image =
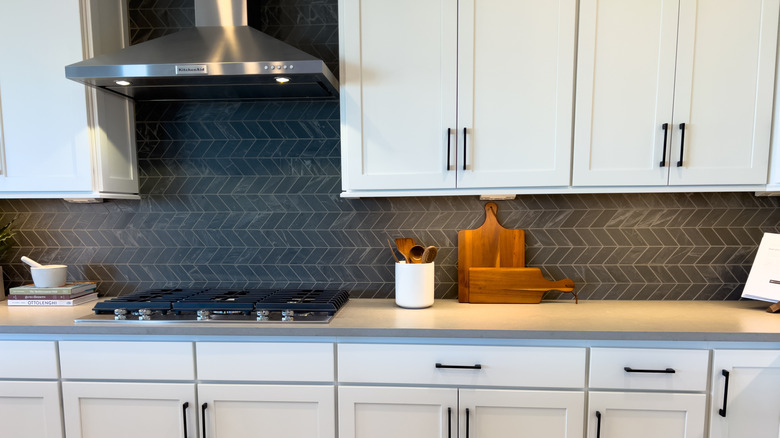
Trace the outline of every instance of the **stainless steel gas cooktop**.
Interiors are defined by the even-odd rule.
[[[232,289],[154,289],[114,298],[97,303],[93,308],[94,314],[74,320],[78,323],[110,322],[115,323],[161,323],[184,322],[188,323],[211,322],[302,323],[327,323],[349,299],[348,292],[341,290],[326,290]]]

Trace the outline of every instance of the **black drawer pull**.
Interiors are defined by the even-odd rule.
[[[729,377],[730,373],[726,370],[722,370],[722,374],[725,378],[724,388],[723,405],[722,409],[719,409],[719,415],[726,418],[727,401],[729,382]]]
[[[451,155],[451,128],[447,128],[447,156],[446,171],[450,171]]]
[[[683,167],[684,145],[685,128],[686,124],[682,123],[678,125],[681,132],[680,151],[680,155],[679,160],[677,163],[677,167]]]
[[[655,373],[668,374],[672,374],[676,373],[676,370],[672,368],[660,369],[634,369],[630,367],[624,367],[625,372],[634,373]]]
[[[202,410],[201,416],[202,424],[202,434],[201,438],[206,438],[207,434],[206,425],[206,411],[208,406],[207,403],[203,403],[201,408]]]
[[[189,406],[189,402],[184,402],[182,405],[183,430],[184,438],[188,438],[187,425],[187,411]]]
[[[452,423],[452,408],[450,407],[448,407],[448,438],[451,438],[452,436],[452,427],[451,429]]]
[[[465,411],[465,417],[466,415],[465,422],[466,434],[466,438],[469,438],[470,431],[469,433],[470,425],[470,412],[468,408],[466,408]]]
[[[465,172],[466,168],[466,164],[467,144],[467,129],[465,126],[463,129],[463,169]]]
[[[668,123],[665,123],[661,125],[664,132],[663,145],[662,159],[660,163],[660,167],[665,167],[666,163],[665,164],[666,153],[667,141],[668,127]]]
[[[482,365],[481,364],[469,365],[449,365],[438,363],[436,363],[435,366],[436,368],[449,369],[481,369]]]
[[[602,415],[600,411],[596,411],[595,416],[596,414],[597,420],[597,431],[596,438],[600,438],[600,434],[601,426]]]

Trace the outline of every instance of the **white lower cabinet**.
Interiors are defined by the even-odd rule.
[[[710,415],[710,438],[777,438],[780,434],[780,350],[715,350],[713,357],[712,390],[712,397]]]
[[[616,348],[591,348],[588,420],[588,438],[628,437],[637,438],[663,437],[668,438],[704,438],[705,426],[707,375],[709,367],[709,350]]]
[[[339,344],[339,438],[439,437],[548,437],[559,438],[581,437],[583,429],[585,348],[459,346],[433,345]],[[437,387],[431,385],[446,385],[450,387]]]
[[[247,438],[261,436],[293,438],[335,438],[335,392],[333,386],[295,385],[208,384],[198,384],[198,397],[201,413],[201,438]]]
[[[334,357],[333,343],[257,342],[196,342],[196,362],[198,378],[198,400],[201,417],[200,438],[245,438],[261,436],[293,438],[334,438],[336,429]]]
[[[589,392],[589,417],[588,438],[628,437],[635,438],[704,438],[706,394],[619,392]]]
[[[63,434],[60,398],[59,374],[57,368],[56,346],[54,342],[46,341],[0,341],[0,436],[5,437],[44,438],[62,438]]]
[[[63,438],[59,383],[54,381],[0,381],[0,436],[32,438]]]
[[[563,438],[580,437],[582,433],[584,402],[584,393],[580,391],[543,391],[402,387],[376,387],[357,386],[339,388],[339,409],[340,425],[339,434],[340,438],[443,437],[479,437],[498,438],[508,436],[520,438],[530,437]]]
[[[195,394],[195,385],[191,383],[92,382],[63,382],[62,387],[66,434],[68,438],[135,438],[141,436],[145,438],[184,438],[197,436],[195,432],[197,412]]]

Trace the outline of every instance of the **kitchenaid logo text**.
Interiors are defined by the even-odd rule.
[[[176,65],[176,75],[191,75],[208,74],[208,70],[206,65]]]

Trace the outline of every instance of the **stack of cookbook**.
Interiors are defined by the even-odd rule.
[[[8,306],[73,306],[96,300],[98,296],[96,289],[96,283],[92,282],[78,282],[74,283],[70,283],[60,287],[35,287],[33,284],[9,288]]]

